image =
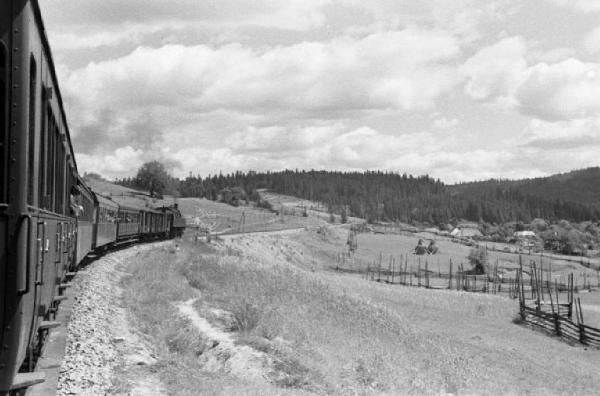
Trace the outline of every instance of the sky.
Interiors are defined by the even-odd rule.
[[[95,172],[109,178],[133,177],[144,162],[159,159],[177,177],[255,170],[316,169],[352,171],[381,170],[418,175],[427,174],[448,183],[495,178],[537,177],[600,164],[600,1],[592,0],[189,0],[40,0],[80,172]]]

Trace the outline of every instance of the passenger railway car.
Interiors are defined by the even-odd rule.
[[[97,249],[104,248],[116,242],[117,234],[117,225],[119,206],[111,200],[100,195],[97,195],[98,207],[96,222],[95,224],[96,228],[95,234],[96,236],[94,248]]]
[[[98,201],[95,194],[86,186],[80,178],[78,178],[78,184],[72,187],[70,202],[70,207],[71,215],[76,217],[77,224],[76,232],[77,238],[76,255],[76,259],[74,263],[79,263],[94,247],[96,227]]]
[[[39,373],[30,373],[26,357],[31,357],[38,339],[54,324],[48,320],[62,290],[61,284],[68,270],[74,268],[91,252],[105,249],[121,242],[154,239],[172,235],[173,218],[176,214],[181,217],[177,209],[167,211],[122,207],[105,197],[95,194],[79,176],[53,63],[37,0],[0,0],[0,280],[0,395],[19,391],[43,380]]]

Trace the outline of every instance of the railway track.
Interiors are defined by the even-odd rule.
[[[127,263],[142,251],[163,246],[169,246],[172,242],[166,241],[133,246],[101,256],[82,268],[73,278],[67,296],[70,298],[62,302],[57,311],[56,320],[62,325],[50,330],[35,371],[45,373],[46,382],[30,387],[27,392],[27,396],[70,395],[97,395],[125,393],[133,395],[164,395],[160,381],[152,375],[150,368],[155,362],[152,349],[141,340],[129,326],[126,312],[122,307],[120,281],[130,275],[125,271]],[[127,390],[121,388],[120,379],[124,374],[127,378]]]

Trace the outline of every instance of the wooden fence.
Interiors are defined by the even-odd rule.
[[[532,260],[527,267],[520,261],[515,278],[500,277],[497,264],[490,273],[483,275],[473,275],[460,264],[454,272],[452,260],[449,264],[449,273],[443,273],[439,270],[431,270],[426,260],[422,266],[420,261],[414,266],[408,264],[408,256],[402,256],[397,260],[391,256],[388,263],[384,264],[382,254],[375,263],[353,266],[344,266],[345,260],[341,254],[334,270],[341,272],[358,274],[369,280],[391,284],[436,289],[445,289],[494,294],[504,293],[510,298],[519,299],[520,317],[525,323],[562,338],[567,341],[600,348],[600,329],[585,325],[579,299],[574,300],[574,294],[583,288],[592,290],[592,282],[584,276],[582,285],[577,284],[573,273],[569,274],[563,282],[551,278],[551,268],[545,268]]]
[[[551,282],[545,282],[541,276],[541,272],[533,264],[530,285],[532,286],[531,295],[525,291],[525,283],[523,279],[523,271],[522,266],[518,273],[519,282],[518,293],[521,319],[526,323],[570,342],[577,342],[586,345],[600,348],[600,329],[589,326],[584,324],[583,314],[579,297],[575,302],[573,296],[574,290],[572,273],[568,278],[567,301],[561,302],[559,296],[559,288],[556,282],[553,289]],[[532,306],[528,305],[528,300],[532,302]],[[571,318],[575,314],[576,322]]]
[[[374,281],[411,286],[424,287],[434,289],[453,289],[474,292],[494,294],[505,294],[514,299],[518,298],[517,284],[524,283],[521,288],[533,298],[538,294],[538,289],[545,290],[552,292],[567,293],[578,292],[583,289],[591,291],[600,287],[600,273],[593,277],[588,274],[584,274],[577,278],[572,274],[559,280],[552,277],[552,263],[538,265],[533,259],[529,264],[524,264],[520,255],[519,269],[513,270],[510,275],[501,273],[498,262],[493,266],[488,266],[486,274],[480,275],[474,274],[472,270],[466,269],[462,263],[456,265],[450,260],[447,267],[449,271],[443,274],[438,261],[437,269],[426,260],[421,260],[420,256],[405,254],[398,257],[391,256],[386,260],[381,253],[378,258],[371,262],[360,262],[344,253],[339,253],[334,270],[341,272],[361,274],[367,279]]]

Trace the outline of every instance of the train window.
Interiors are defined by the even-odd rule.
[[[0,42],[0,176],[2,180],[0,182],[0,202],[5,202],[5,186],[7,179],[6,171],[5,154],[7,131],[7,111],[8,93],[7,74],[8,72],[6,48],[2,42]]]
[[[63,211],[62,193],[63,189],[63,168],[64,168],[62,159],[61,150],[62,142],[61,144],[60,129],[57,123],[54,130],[54,173],[54,184],[55,188],[52,192],[54,196],[54,211],[58,213],[62,213]]]
[[[47,157],[46,170],[47,174],[46,183],[46,197],[47,209],[53,211],[55,210],[54,191],[55,191],[54,184],[54,167],[55,147],[56,143],[55,138],[55,126],[56,124],[50,106],[47,107],[48,115],[47,146]]]
[[[29,133],[28,166],[28,204],[34,205],[35,179],[34,175],[35,157],[35,118],[36,120],[35,114],[37,94],[37,69],[35,60],[32,55],[30,62],[29,99]]]
[[[67,171],[66,154],[64,144],[61,144],[61,173],[62,177],[61,184],[61,205],[60,212],[65,215],[69,214],[68,213],[68,205],[67,182],[68,175]],[[89,215],[91,216],[91,212]]]
[[[38,206],[47,210],[46,193],[46,175],[47,141],[47,131],[49,122],[47,108],[47,96],[45,87],[42,87],[42,103],[41,120],[40,125],[41,127],[39,153],[39,165],[38,178],[39,182],[38,187]]]

